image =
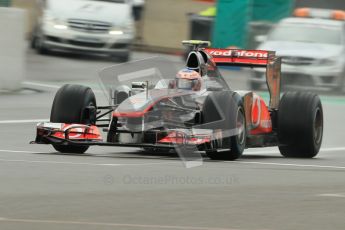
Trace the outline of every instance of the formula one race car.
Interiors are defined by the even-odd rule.
[[[202,151],[206,153],[209,158],[219,160],[234,160],[241,156],[245,148],[272,146],[278,146],[282,156],[309,158],[316,156],[321,146],[323,131],[323,111],[320,99],[317,95],[306,92],[288,92],[280,96],[280,86],[281,60],[273,51],[255,50],[222,49],[208,48],[210,42],[196,41],[185,41],[184,43],[193,47],[188,56],[185,67],[169,79],[161,78],[152,84],[151,80],[131,82],[131,85],[119,85],[109,88],[110,106],[98,106],[93,91],[88,87],[77,85],[63,85],[56,94],[51,111],[50,122],[37,124],[37,136],[34,143],[43,144],[51,144],[58,151],[64,153],[84,153],[91,145],[108,146],[139,147],[151,152],[156,151],[174,149],[186,155]],[[218,66],[262,67],[266,69],[266,77],[270,98],[268,106],[258,94],[248,91],[234,91],[228,86],[218,70]],[[122,75],[122,79],[131,79],[141,72],[148,73],[147,65],[140,64],[132,74]],[[118,75],[108,70],[110,78],[114,78]],[[100,127],[107,136],[104,141]]]

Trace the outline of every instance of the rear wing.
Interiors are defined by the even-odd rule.
[[[270,103],[269,105],[271,109],[278,109],[280,100],[281,78],[281,58],[276,56],[274,51],[256,50],[225,49],[205,48],[202,50],[208,53],[214,63],[218,66],[233,66],[256,67],[262,67],[266,68],[266,81],[270,95]]]
[[[216,65],[221,66],[231,65],[236,66],[259,67],[265,67],[269,64],[269,60],[273,60],[276,56],[274,51],[258,50],[251,50],[229,49],[224,49],[208,48],[203,49],[211,56]]]

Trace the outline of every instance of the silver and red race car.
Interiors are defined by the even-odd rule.
[[[103,70],[101,78],[109,99],[109,105],[97,106],[95,94],[89,87],[78,85],[65,85],[59,89],[55,96],[51,111],[50,122],[38,123],[36,140],[32,143],[51,144],[57,151],[65,153],[84,153],[91,145],[110,146],[138,147],[150,152],[169,150],[174,150],[186,158],[202,151],[211,159],[222,160],[235,160],[241,156],[245,148],[273,146],[278,146],[283,156],[310,158],[316,156],[321,146],[323,131],[323,112],[321,102],[317,95],[306,92],[290,92],[280,95],[281,60],[273,51],[255,50],[221,49],[208,48],[210,42],[196,41],[184,41],[185,44],[193,46],[183,69],[176,74],[164,73],[165,68],[159,69],[161,59],[146,60],[113,67]],[[266,69],[266,79],[270,97],[268,105],[256,92],[234,90],[229,87],[217,68],[220,66],[260,67]]]

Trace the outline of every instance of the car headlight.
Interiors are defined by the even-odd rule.
[[[55,24],[54,27],[55,29],[59,29],[64,30],[68,29],[68,26],[63,24]]]
[[[120,25],[115,26],[110,29],[109,32],[110,35],[118,35],[129,34],[133,33],[134,28],[134,24],[133,20],[127,20],[126,22]]]
[[[66,23],[62,20],[49,13],[45,13],[43,17],[43,23],[51,26],[55,28],[55,29],[59,29],[63,30],[68,29],[68,27]]]
[[[121,35],[125,33],[121,30],[115,29],[113,29],[109,31],[109,34],[112,35]]]

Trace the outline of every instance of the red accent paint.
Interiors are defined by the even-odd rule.
[[[113,112],[112,115],[114,117],[128,117],[132,118],[137,117],[143,117],[146,113],[147,112],[146,109],[144,111],[126,112]]]
[[[165,137],[158,141],[158,143],[173,144],[189,144],[198,145],[208,143],[210,142],[210,138],[205,136],[206,137],[193,137],[186,139],[186,137],[182,132],[172,131]]]
[[[253,101],[252,112],[252,123],[255,124],[257,123],[260,117],[259,110],[260,103],[258,106],[258,100],[261,100],[259,99],[255,99],[255,97]]]
[[[250,132],[251,135],[272,133],[272,123],[269,110],[264,101],[260,96],[256,95],[255,95],[252,107],[252,120],[253,124],[258,123],[259,120],[259,122],[258,126],[253,128]],[[257,103],[257,100],[259,100],[259,103]],[[257,108],[259,104],[260,108]]]
[[[99,130],[97,126],[90,126],[89,128],[81,127],[86,125],[76,124],[63,124],[62,129],[63,130],[57,130],[51,135],[54,137],[61,139],[66,139],[65,135],[65,131],[70,128],[69,132],[69,136],[68,136],[70,140],[103,140],[103,139]],[[76,126],[81,126],[79,127]]]

